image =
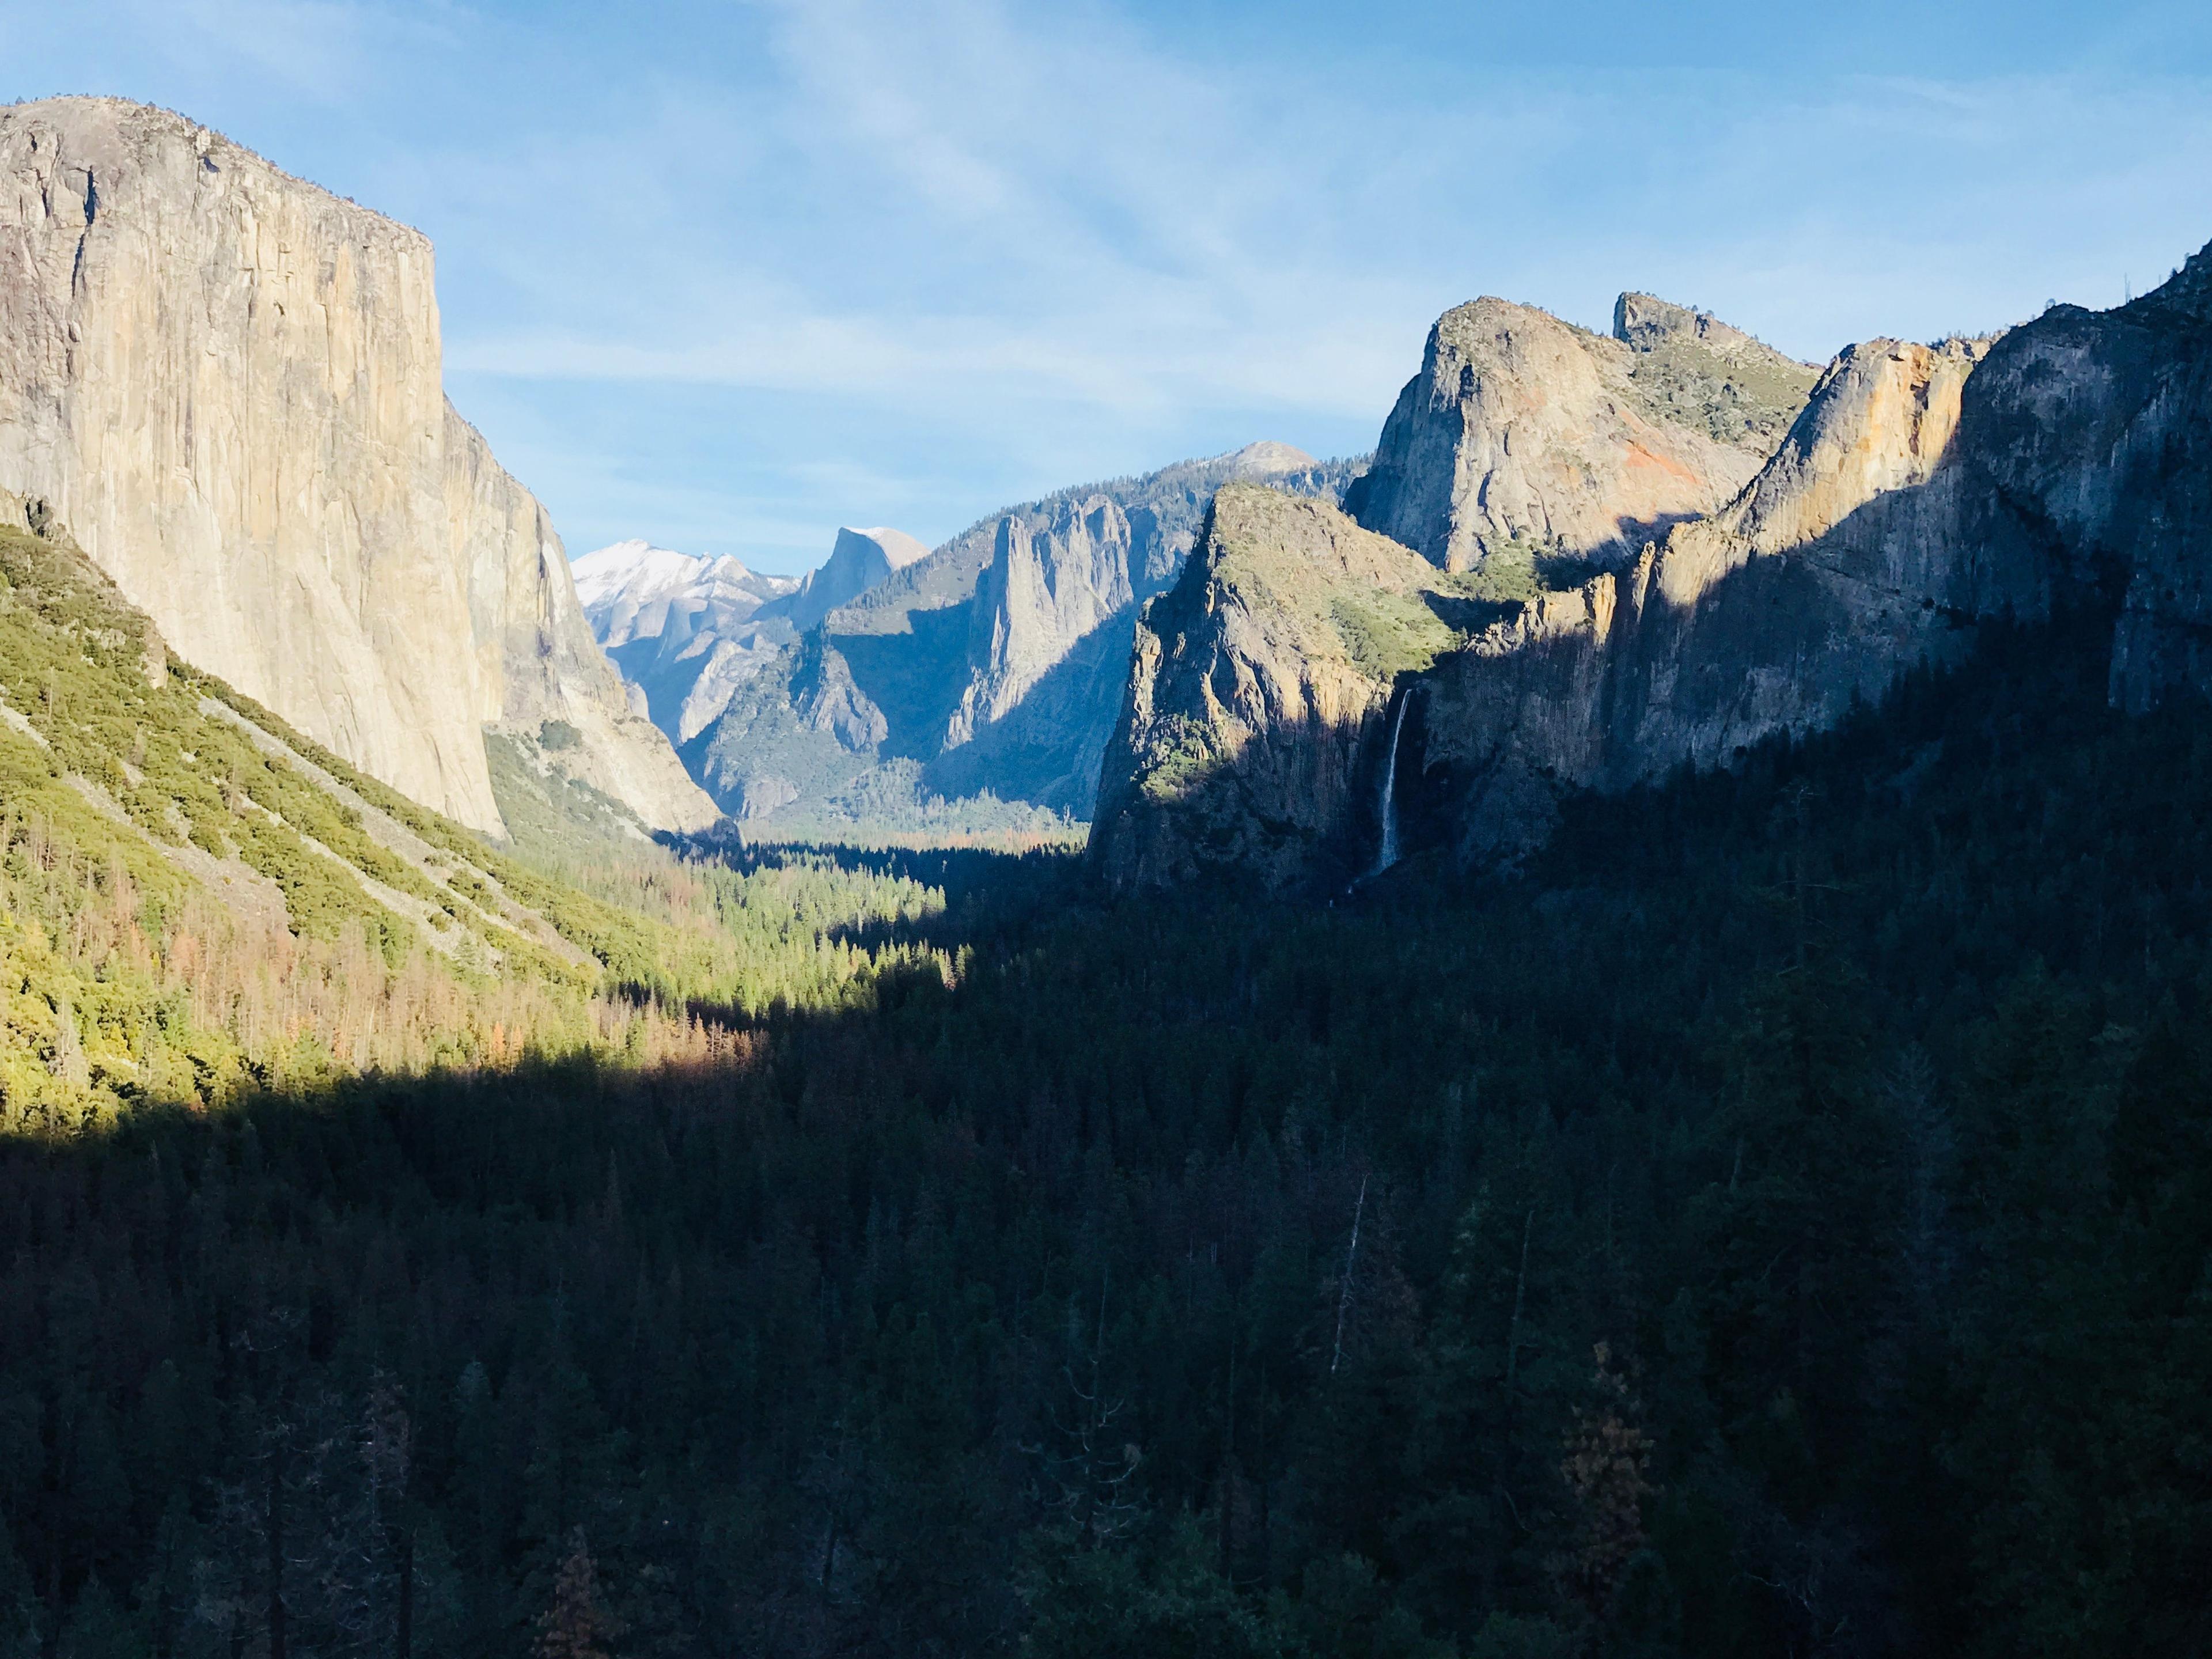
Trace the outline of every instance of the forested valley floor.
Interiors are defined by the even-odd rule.
[[[600,939],[598,988],[547,967],[528,989],[337,917],[321,939],[274,936],[212,981],[176,957],[237,926],[135,880],[61,794],[5,814],[10,983],[47,1036],[0,1085],[0,1656],[1330,1656],[2184,1655],[2211,1650],[2212,1254],[2212,728],[2193,704],[2133,721],[2107,710],[2094,629],[1996,635],[1966,670],[1918,678],[1832,737],[1754,752],[1740,772],[1572,807],[1552,848],[1518,878],[1474,883],[1431,854],[1334,906],[1271,906],[1226,893],[1109,904],[1068,855],[775,849],[572,867],[571,939]]]

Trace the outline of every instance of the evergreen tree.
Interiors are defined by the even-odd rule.
[[[580,1526],[570,1534],[568,1552],[556,1576],[550,1603],[538,1621],[538,1635],[533,1650],[538,1659],[608,1659],[605,1642],[616,1633],[599,1601],[595,1566]]]

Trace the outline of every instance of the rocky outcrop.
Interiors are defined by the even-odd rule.
[[[0,109],[0,484],[40,501],[179,650],[349,759],[426,805],[487,830],[501,827],[485,759],[484,727],[563,723],[580,734],[571,764],[653,824],[696,828],[714,815],[659,734],[635,715],[586,628],[558,543],[542,510],[445,404],[431,247],[422,235],[301,182],[183,117],[110,99],[66,99]]]
[[[2103,314],[2062,306],[1991,342],[1868,343],[1837,358],[1775,455],[1723,512],[1674,527],[1627,563],[1570,588],[1533,595],[1400,682],[1417,716],[1398,763],[1419,817],[1468,864],[1508,861],[1546,834],[1562,791],[1656,781],[1680,766],[1727,766],[1763,739],[1828,728],[1916,666],[1958,659],[1988,621],[2075,612],[2110,618],[2112,701],[2142,710],[2179,688],[2212,696],[2212,249],[2151,296]],[[1175,878],[1273,821],[1255,810],[1251,821],[1190,824],[1139,860],[1115,854],[1103,823],[1095,836],[1107,873],[1126,885]],[[1272,883],[1326,882],[1341,871],[1342,817],[1306,833],[1303,854],[1279,839],[1247,865]],[[1205,793],[1204,773],[1121,742],[1103,790],[1139,799],[1165,778],[1180,794]],[[1152,667],[1140,635],[1135,674],[1149,699],[1196,712],[1204,702],[1156,647]],[[1206,715],[1211,731],[1182,741],[1183,751],[1218,756],[1269,737],[1243,716]],[[1184,659],[1206,665],[1220,656],[1231,623],[1198,617]],[[1332,738],[1310,763],[1343,768]],[[1152,720],[1139,698],[1127,719],[1139,734]]]
[[[1814,372],[1703,314],[1630,294],[1616,307],[1616,340],[1574,327],[1541,311],[1486,296],[1448,313],[1431,330],[1421,370],[1405,387],[1385,424],[1372,466],[1346,501],[1362,526],[1396,539],[1449,571],[1471,570],[1507,548],[1573,560],[1616,561],[1671,524],[1714,511],[1750,479],[1811,387]]]
[[[620,676],[598,645],[575,592],[569,561],[543,506],[496,463],[481,436],[447,406],[445,452],[447,504],[453,541],[468,585],[470,628],[477,653],[482,726],[538,739],[556,769],[621,801],[650,827],[677,830],[702,830],[720,816],[709,799],[689,777],[666,738],[631,703]]]
[[[796,592],[774,608],[774,613],[786,617],[796,630],[802,632],[820,623],[830,612],[850,603],[879,586],[896,572],[925,559],[930,550],[911,535],[885,527],[862,529],[841,526],[829,559],[805,577]]]
[[[1455,638],[1443,617],[1462,603],[1446,577],[1402,546],[1361,528],[1331,504],[1233,483],[1215,496],[1199,544],[1174,589],[1146,607],[1137,623],[1126,698],[1105,761],[1089,854],[1109,882],[1123,888],[1163,885],[1225,872],[1277,887],[1309,875],[1318,848],[1356,842],[1374,814],[1364,807],[1396,681],[1426,667]]]
[[[1041,525],[1009,514],[998,524],[993,558],[979,582],[971,614],[969,678],[946,730],[945,747],[956,748],[1006,715],[1077,642],[1135,601],[1137,582],[1146,582],[1146,556],[1157,540],[1157,518],[1141,507],[1133,530],[1130,516],[1106,495],[1093,495],[1084,501],[1057,502]]]
[[[1955,444],[1965,387],[1986,347],[1960,341],[1936,348],[1880,340],[1847,350],[1831,368],[1785,444],[1753,483],[1719,515],[1677,527],[1621,573],[1606,573],[1573,591],[1542,595],[1446,658],[1424,684],[1423,785],[1445,798],[1461,853],[1474,861],[1512,855],[1545,835],[1562,787],[1616,788],[1658,779],[1681,764],[1723,765],[1766,736],[1828,727],[1856,702],[1875,701],[1906,666],[1957,655],[1972,641],[1966,618],[2048,609],[2049,585],[2034,563],[1973,557],[1957,534],[1962,472]]]
[[[2074,585],[2118,596],[2109,689],[2115,706],[2143,713],[2178,690],[2212,696],[2212,247],[2206,248],[2157,291],[2114,312],[2095,313],[2063,305],[2003,337],[1970,385],[1960,441],[1971,444],[1978,488],[1962,501],[1963,531],[2047,554]]]

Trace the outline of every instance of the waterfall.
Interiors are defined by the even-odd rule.
[[[1390,726],[1379,801],[1380,842],[1377,859],[1371,874],[1378,875],[1398,862],[1400,855],[1397,816],[1395,800],[1395,775],[1401,727],[1410,693],[1401,694]]]

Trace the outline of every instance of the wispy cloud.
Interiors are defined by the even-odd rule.
[[[1809,358],[1878,331],[1923,337],[2017,319],[2054,294],[2106,304],[2148,284],[2212,231],[2212,88],[2201,79],[2021,62],[1988,76],[1956,53],[1907,76],[1779,72],[1770,58],[1662,69],[1577,63],[1565,45],[1533,61],[1438,60],[1434,32],[1370,25],[1354,73],[1309,22],[1206,37],[1097,0],[1039,8],[988,0],[764,0],[732,9],[538,7],[88,0],[71,31],[47,26],[29,56],[96,85],[181,104],[302,171],[421,225],[437,240],[455,393],[580,544],[641,532],[791,563],[822,550],[838,520],[896,521],[934,538],[1008,498],[1268,435],[1332,450],[1369,443],[1436,313],[1480,291],[1505,294],[1601,325],[1617,288],[1645,286],[1708,305]]]

